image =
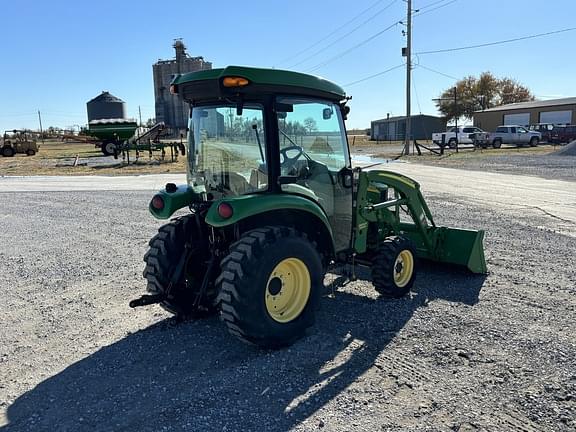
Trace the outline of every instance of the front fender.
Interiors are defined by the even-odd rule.
[[[205,220],[207,224],[217,228],[229,226],[249,217],[272,211],[281,210],[294,210],[305,211],[317,217],[325,225],[332,238],[332,231],[331,226],[326,215],[319,205],[307,198],[300,196],[288,194],[251,194],[235,197],[226,198],[215,201],[206,214]],[[218,207],[223,201],[232,206],[233,212],[232,217],[225,219],[218,214]]]

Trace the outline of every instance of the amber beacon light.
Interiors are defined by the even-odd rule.
[[[246,79],[241,77],[225,77],[223,80],[223,86],[226,87],[241,87],[245,86],[249,84],[249,80]]]

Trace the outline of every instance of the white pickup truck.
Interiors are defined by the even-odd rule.
[[[483,144],[486,142],[487,134],[482,130],[476,127],[470,126],[462,126],[457,128],[459,133],[456,137],[456,127],[452,127],[448,132],[432,133],[432,141],[439,146],[445,145],[451,148],[456,148],[457,142],[459,145],[464,144]]]
[[[489,134],[488,138],[490,143],[495,147],[499,147],[503,144],[512,144],[518,147],[526,145],[533,147],[537,146],[542,138],[541,132],[530,131],[521,126],[515,125],[506,125],[504,126],[499,126],[495,132]]]

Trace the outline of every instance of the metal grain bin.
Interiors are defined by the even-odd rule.
[[[125,102],[106,91],[103,91],[100,95],[87,102],[88,123],[94,120],[107,119],[121,119],[125,118]]]

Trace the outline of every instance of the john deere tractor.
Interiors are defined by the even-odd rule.
[[[395,298],[405,296],[414,284],[419,258],[465,266],[474,273],[486,273],[482,241],[484,232],[436,226],[416,181],[391,171],[352,168],[344,122],[349,111],[346,94],[339,86],[320,78],[295,72],[230,66],[180,75],[173,80],[171,90],[190,104],[187,185],[168,184],[152,198],[148,208],[157,219],[168,219],[179,209],[189,208],[190,213],[176,218],[160,228],[144,258],[148,294],[130,302],[132,307],[158,303],[165,309],[179,316],[198,316],[218,313],[230,332],[242,340],[262,347],[275,348],[292,344],[313,324],[315,310],[322,292],[324,275],[332,265],[363,265],[371,269],[374,288],[382,297]]]

